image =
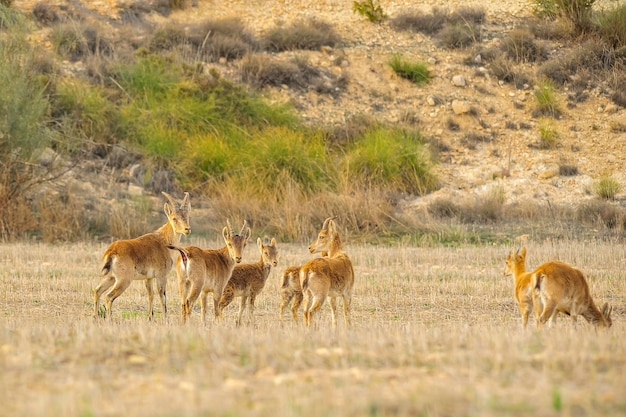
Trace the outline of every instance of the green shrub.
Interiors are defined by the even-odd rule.
[[[119,140],[121,125],[121,118],[118,110],[106,95],[103,88],[87,84],[77,79],[61,81],[57,86],[53,102],[52,115],[60,120],[66,130],[70,129],[74,133],[92,141],[104,143],[114,143]]]
[[[353,1],[353,12],[357,13],[362,16],[364,16],[371,22],[379,22],[387,18],[387,16],[382,8],[379,3],[375,4],[373,0],[366,0],[361,2],[357,1]]]
[[[418,85],[427,82],[431,77],[430,71],[425,63],[413,61],[410,61],[396,54],[390,59],[389,64],[395,73],[404,78]]]
[[[572,22],[577,32],[583,32],[588,31],[591,27],[592,10],[595,0],[532,0],[535,5],[534,11],[537,16],[552,19],[559,17],[565,18]]]
[[[615,199],[616,195],[620,192],[622,188],[619,182],[612,177],[608,175],[604,175],[593,184],[593,190],[596,195],[603,199],[607,200],[611,200]]]
[[[539,124],[540,141],[540,145],[539,145],[541,149],[555,149],[557,146],[559,137],[557,132],[553,124],[548,120],[542,119]]]
[[[561,113],[554,85],[550,80],[545,79],[539,82],[535,89],[534,94],[536,101],[536,107],[538,115],[543,115],[547,116],[558,117]]]
[[[366,132],[364,136],[356,141],[347,152],[344,162],[345,172],[359,184],[369,187],[387,186],[398,190],[416,194],[425,194],[437,188],[437,179],[432,170],[433,162],[421,136],[418,132],[381,127]]]
[[[609,10],[604,10],[597,14],[595,19],[595,23],[602,38],[610,45],[615,48],[626,47],[626,3]]]

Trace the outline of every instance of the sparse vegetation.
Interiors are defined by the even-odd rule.
[[[279,26],[269,31],[264,37],[264,41],[266,48],[270,51],[307,50],[314,50],[319,49],[324,46],[334,47],[340,40],[339,36],[335,31],[330,24],[316,19],[299,21],[287,26]]]
[[[396,74],[416,84],[421,84],[427,82],[431,77],[430,73],[426,64],[422,62],[408,60],[399,55],[394,55],[389,62],[389,64]]]
[[[555,149],[558,144],[559,136],[557,131],[554,125],[550,120],[546,119],[541,119],[539,125],[539,132],[540,142],[539,147],[542,149]]]
[[[555,88],[552,82],[546,79],[539,82],[534,90],[534,94],[536,101],[536,114],[541,115],[555,117],[560,116],[561,112]]]
[[[378,2],[374,3],[374,0],[366,0],[364,1],[353,1],[353,6],[352,10],[356,13],[367,18],[371,22],[381,22],[387,18],[386,14]]]
[[[594,182],[593,186],[593,190],[596,195],[603,199],[608,200],[613,200],[616,196],[622,189],[621,184],[610,175],[605,175]]]

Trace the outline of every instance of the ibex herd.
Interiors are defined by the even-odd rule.
[[[133,239],[114,241],[103,255],[102,279],[94,290],[94,315],[111,318],[113,301],[123,293],[133,280],[144,280],[148,297],[148,318],[153,319],[153,281],[156,281],[163,314],[167,316],[166,295],[167,278],[175,260],[181,300],[181,314],[183,323],[188,320],[198,296],[201,301],[201,320],[205,323],[208,293],[212,292],[215,319],[221,321],[224,310],[236,296],[242,298],[235,324],[240,325],[243,313],[248,305],[249,322],[253,321],[255,300],[264,287],[272,267],[278,266],[278,247],[274,237],[267,245],[258,237],[257,242],[261,257],[257,263],[241,264],[243,252],[251,235],[251,231],[245,220],[239,232],[235,233],[228,221],[222,232],[225,246],[215,249],[204,249],[194,246],[178,247],[180,235],[189,235],[191,231],[189,223],[191,206],[188,192],[180,203],[163,191],[167,201],[164,206],[167,223],[155,231]],[[315,241],[308,247],[311,254],[321,253],[321,257],[314,258],[300,266],[289,266],[282,272],[281,299],[279,317],[282,322],[284,309],[293,301],[291,310],[294,321],[298,323],[298,308],[303,305],[303,322],[305,326],[313,326],[313,319],[328,297],[331,309],[333,329],[337,326],[337,297],[342,298],[344,320],[347,328],[350,324],[350,308],[355,277],[352,262],[342,247],[342,241],[335,223],[336,216],[325,219]],[[589,322],[599,327],[611,327],[611,308],[606,302],[600,311],[590,296],[589,287],[581,271],[563,262],[546,262],[531,272],[525,270],[526,246],[507,256],[504,274],[515,276],[514,292],[522,317],[522,324],[525,329],[532,309],[539,328],[548,321],[553,326],[558,313],[566,314],[576,321],[577,315],[581,315]],[[104,313],[100,312],[100,298],[106,291]]]

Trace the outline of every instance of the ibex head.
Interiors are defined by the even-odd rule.
[[[331,233],[335,231],[335,225],[333,220],[337,219],[338,216],[331,216],[326,219],[323,224],[322,228],[319,233],[316,240],[309,247],[310,253],[325,252],[330,252]]]
[[[278,250],[275,238],[272,238],[268,245],[263,244],[261,238],[257,238],[257,244],[261,253],[264,265],[270,265],[276,267],[278,264],[277,258],[278,254]]]
[[[164,204],[164,211],[168,218],[168,220],[175,232],[175,233],[180,234],[188,235],[191,233],[190,222],[190,213],[191,209],[188,192],[184,192],[184,198],[180,204],[170,195],[165,192],[161,192],[169,201]]]
[[[247,222],[248,221],[244,220],[243,225],[239,233],[235,234],[230,223],[227,218],[227,227],[224,227],[223,232],[223,236],[230,255],[233,260],[237,263],[241,263],[243,250],[247,246],[247,241],[251,235],[251,231],[249,227],[247,227]]]

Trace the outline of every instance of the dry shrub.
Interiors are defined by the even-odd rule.
[[[167,50],[172,49],[186,42],[187,38],[185,32],[185,30],[178,25],[172,24],[167,24],[160,27],[155,30],[149,43],[149,48],[152,50]]]
[[[60,22],[60,17],[57,12],[58,10],[56,6],[49,4],[45,2],[38,2],[33,6],[32,13],[36,20],[40,23],[47,26]]]
[[[624,210],[609,202],[595,199],[579,205],[576,210],[576,219],[583,223],[593,225],[601,225],[610,229],[623,228],[626,220]]]
[[[39,228],[42,240],[47,243],[79,240],[88,236],[88,232],[84,226],[87,223],[84,217],[85,209],[80,199],[73,193],[68,190],[61,192],[57,192],[49,191],[40,196],[36,204],[39,221]]]
[[[432,13],[426,14],[419,12],[404,12],[390,20],[391,26],[397,30],[401,30],[419,32],[428,35],[433,35],[437,33],[441,30],[448,19],[448,13],[441,9],[433,8]]]
[[[479,26],[471,22],[447,22],[444,26],[438,33],[437,36],[439,44],[443,47],[453,49],[464,48],[472,44],[481,40],[481,34]]]
[[[114,203],[111,207],[111,211],[108,220],[108,230],[110,235],[118,239],[127,239],[139,236],[154,230],[165,222],[163,218],[159,225],[150,224],[149,220],[152,209],[152,204],[148,198],[142,197],[134,200],[130,199]],[[162,214],[162,204],[158,212]]]
[[[439,218],[458,218],[463,211],[463,207],[458,204],[450,199],[444,198],[437,198],[428,204],[427,211],[432,215]]]
[[[513,84],[516,88],[520,89],[527,85],[533,84],[532,83],[531,79],[524,73],[518,70],[514,62],[503,56],[499,56],[491,61],[489,68],[492,74],[500,80]]]
[[[347,87],[347,78],[343,75],[335,75],[326,69],[312,66],[307,60],[297,57],[287,61],[276,59],[264,54],[247,55],[242,61],[240,68],[242,80],[258,88],[262,88],[266,86],[279,86],[286,85],[294,89],[311,90],[324,94],[338,94]]]
[[[559,167],[559,175],[562,176],[574,176],[578,175],[579,171],[578,172],[578,167],[574,165],[564,164],[560,164]]]
[[[188,30],[189,36],[189,41],[196,49],[199,55],[208,56],[208,61],[215,61],[223,57],[228,60],[239,59],[248,53],[259,49],[259,42],[243,23],[239,18],[225,18],[223,19],[207,20],[199,24],[193,26]]]
[[[509,35],[502,42],[501,47],[505,54],[511,59],[517,63],[535,62],[543,60],[547,57],[547,52],[542,44],[536,41],[533,34],[528,29],[518,28],[509,33]]]
[[[4,185],[3,181],[0,177],[0,201],[4,202],[0,206],[0,240],[5,241],[24,236],[28,232],[34,230],[37,224],[37,221],[31,208],[32,204],[24,195],[10,197],[6,194],[10,191]],[[11,204],[6,204],[9,200]]]
[[[324,140],[329,148],[345,148],[356,141],[356,139],[363,136],[367,131],[376,127],[378,122],[374,119],[364,115],[359,115],[351,118],[344,123],[340,125],[323,128],[324,132],[323,131]]]
[[[494,222],[501,218],[505,201],[505,189],[501,186],[495,185],[487,189],[472,202],[463,205],[463,209],[461,215],[461,221],[468,223],[477,223]]]
[[[280,26],[271,30],[264,36],[263,40],[267,50],[275,52],[294,50],[317,50],[324,46],[328,46],[333,47],[340,42],[340,37],[329,23],[315,19],[309,20],[302,20],[295,22],[289,26],[284,27]]]

